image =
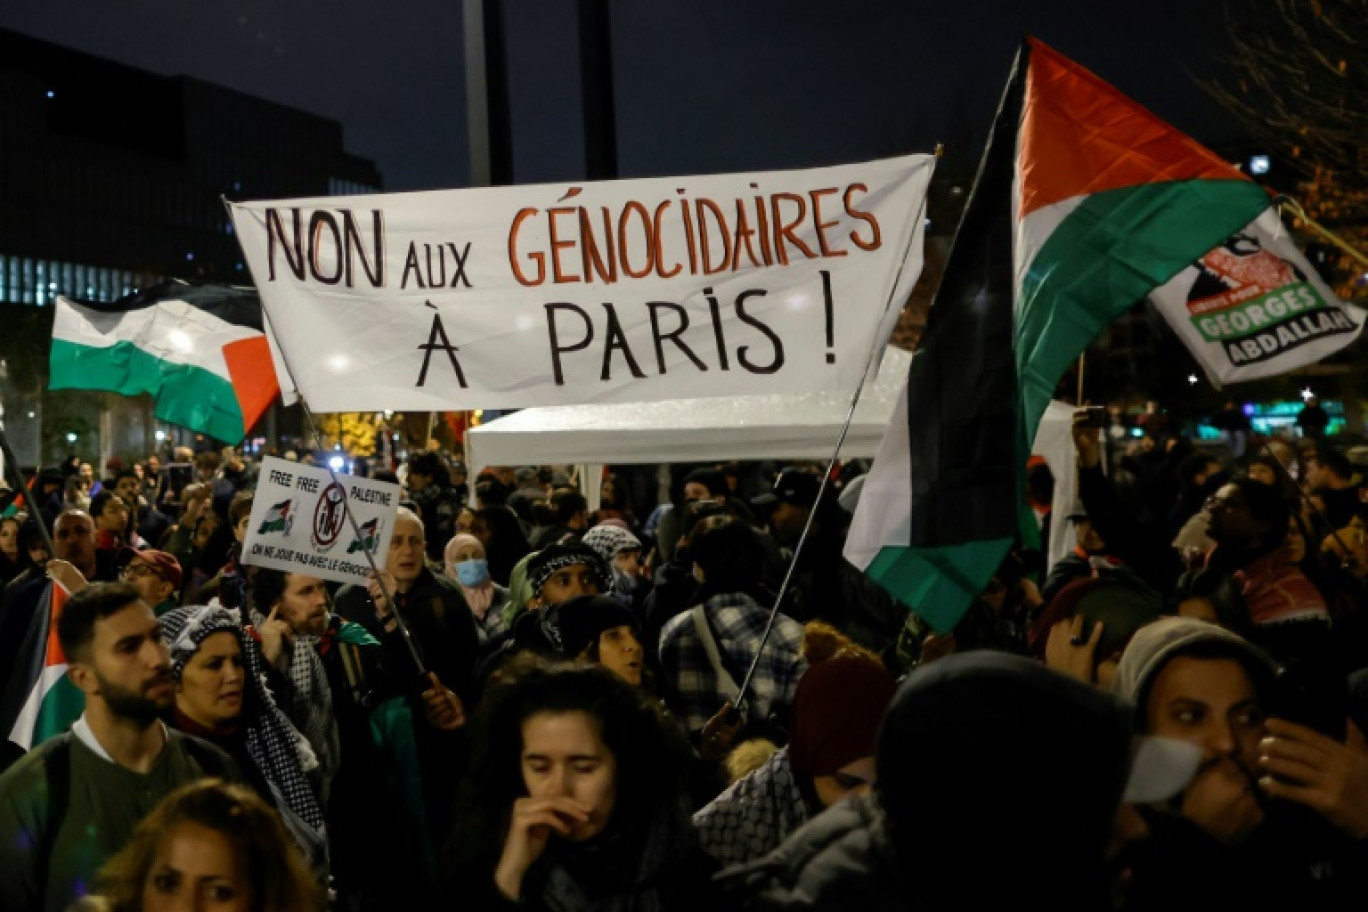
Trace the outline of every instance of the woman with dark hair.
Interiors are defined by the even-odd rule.
[[[662,719],[637,690],[605,668],[581,667],[554,669],[537,668],[491,691],[481,709],[471,770],[464,787],[455,844],[462,893],[473,896],[471,908],[659,910],[717,909],[718,897],[709,878],[717,866],[700,851],[688,814],[681,776],[687,759],[672,747]]]
[[[503,506],[488,506],[475,511],[474,520],[469,531],[483,543],[486,552],[490,576],[497,585],[508,587],[513,567],[533,550],[515,513]]]
[[[0,586],[6,584],[25,569],[24,555],[19,546],[19,541],[22,523],[16,516],[0,517]]]
[[[178,908],[209,908],[247,912],[314,912],[325,908],[323,892],[291,847],[284,828],[270,808],[250,788],[205,779],[173,792],[138,826],[128,844],[100,871],[98,896],[82,901],[76,908],[82,912],[134,912]]]
[[[327,871],[327,843],[322,809],[305,775],[319,763],[311,747],[277,706],[265,683],[265,666],[256,643],[241,626],[239,612],[216,606],[191,606],[171,610],[161,617],[162,637],[168,649],[177,692],[172,724],[178,729],[209,741],[236,759],[250,784],[275,807],[294,838],[318,870]]]

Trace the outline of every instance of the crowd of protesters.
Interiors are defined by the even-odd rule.
[[[1074,422],[1079,500],[1066,515],[1052,516],[1049,468],[1026,466],[1027,490],[1041,533],[1067,522],[1075,548],[1053,563],[1034,541],[1016,546],[953,630],[934,630],[841,557],[861,465],[840,466],[824,483],[820,465],[677,466],[668,497],[655,497],[656,478],[627,467],[605,477],[594,509],[567,467],[493,467],[469,482],[460,463],[434,450],[368,472],[404,487],[390,545],[368,584],[349,585],[243,564],[257,467],[233,448],[108,466],[103,478],[77,459],[38,473],[0,521],[0,666],[6,707],[23,701],[22,654],[52,579],[69,592],[56,625],[71,692],[85,707],[69,731],[24,751],[6,742],[0,765],[0,910],[313,909],[986,909],[1020,905],[1060,910],[1363,907],[1368,893],[1368,450],[1342,450],[1310,419],[1301,436],[1261,440],[1235,414],[1223,416],[1229,447],[1208,448],[1183,437],[1156,405],[1139,418],[1140,438],[1112,434],[1086,410]]]

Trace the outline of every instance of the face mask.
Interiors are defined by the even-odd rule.
[[[457,579],[463,585],[469,588],[479,586],[489,579],[488,562],[483,559],[469,559],[455,565]]]
[[[620,601],[630,604],[632,596],[638,581],[614,566],[614,583],[612,595],[617,597]]]

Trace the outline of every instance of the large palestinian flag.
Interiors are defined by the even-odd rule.
[[[68,664],[57,635],[57,626],[64,605],[69,596],[66,590],[54,581],[48,581],[41,589],[40,599],[34,611],[0,704],[0,736],[27,750],[53,736],[65,732],[84,710],[84,696],[66,676]]]
[[[1266,193],[1225,161],[1167,124],[1082,67],[1035,40],[1027,40],[1014,67],[918,350],[910,364],[908,384],[861,496],[845,556],[942,632],[951,629],[1018,539],[1033,543],[1038,534],[1024,500],[1024,468],[1037,427],[1063,373],[1104,326],[1253,219],[1272,202]]]
[[[57,299],[50,363],[50,389],[106,390],[132,396],[147,392],[155,397],[157,418],[236,445],[280,392],[263,328],[261,308],[255,291],[224,286],[196,286],[168,283],[106,305],[79,304],[63,297]]]

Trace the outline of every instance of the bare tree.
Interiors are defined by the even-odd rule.
[[[1368,79],[1368,0],[1226,0],[1226,17],[1231,49],[1222,59],[1230,74],[1207,84],[1206,89],[1255,133],[1284,162],[1304,177],[1299,186],[1280,188],[1299,197],[1309,215],[1361,249],[1368,245]],[[1349,297],[1361,296],[1363,267],[1342,256],[1338,290]]]

